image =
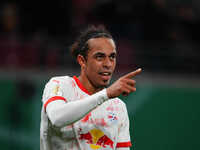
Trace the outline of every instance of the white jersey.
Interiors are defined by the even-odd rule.
[[[105,102],[97,107],[86,115],[85,117],[81,118],[74,123],[60,128],[53,126],[49,119],[45,109],[47,105],[53,101],[58,100],[62,100],[69,104],[72,101],[80,100],[86,97],[90,96],[90,94],[83,86],[80,82],[77,77],[61,76],[63,77],[55,77],[50,80],[46,85],[44,91],[42,101],[43,102],[41,114],[40,142],[40,150],[113,150],[119,147],[129,147],[131,146],[129,130],[129,120],[127,111],[125,103],[118,98],[111,99]]]

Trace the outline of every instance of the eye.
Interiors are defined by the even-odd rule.
[[[116,58],[116,54],[111,54],[109,58],[112,60],[114,60]]]
[[[98,55],[96,55],[96,59],[99,61],[103,60],[105,56],[100,54]]]

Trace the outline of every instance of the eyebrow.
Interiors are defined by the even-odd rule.
[[[115,55],[116,57],[117,53],[115,52],[111,53],[110,56],[111,56]]]
[[[100,52],[98,52],[94,54],[95,56],[98,55],[105,55],[107,54]],[[117,55],[117,53],[116,52],[112,52],[109,56],[113,55]]]
[[[105,55],[105,53],[99,52],[98,52],[93,55]]]

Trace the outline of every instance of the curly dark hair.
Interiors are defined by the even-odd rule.
[[[71,51],[72,57],[73,55],[76,59],[79,54],[83,56],[85,58],[87,58],[88,51],[89,47],[88,44],[88,40],[94,38],[98,38],[103,37],[113,39],[113,38],[110,32],[106,29],[104,25],[100,25],[96,26],[92,25],[89,25],[86,29],[81,32],[80,35],[75,41],[72,45],[71,47]]]

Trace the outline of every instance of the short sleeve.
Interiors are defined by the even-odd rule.
[[[52,78],[45,86],[44,90],[43,95],[42,101],[45,109],[46,109],[46,106],[51,102],[57,100],[62,100],[66,102],[67,100],[65,96],[64,95],[65,88],[64,84],[61,80]]]
[[[119,148],[131,147],[132,146],[130,138],[129,125],[129,119],[127,109],[126,110],[126,106],[125,104],[121,106],[123,106],[123,107],[121,115],[121,123],[119,127],[119,131],[117,143],[116,147]]]

